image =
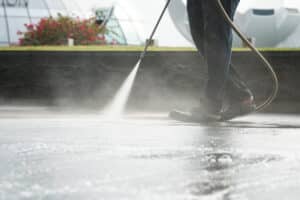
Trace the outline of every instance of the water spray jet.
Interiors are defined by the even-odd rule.
[[[137,63],[136,64],[133,69],[123,83],[113,99],[112,103],[109,105],[105,112],[105,114],[109,119],[118,120],[122,118],[128,99],[130,95],[133,84],[134,84],[135,78],[139,69],[141,63],[145,56],[148,49],[151,44],[151,42],[156,31],[167,9],[171,0],[167,0],[167,1],[155,25],[152,31],[150,36],[147,40],[144,49],[141,53]]]

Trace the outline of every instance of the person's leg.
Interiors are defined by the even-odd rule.
[[[236,98],[249,95],[251,97],[252,93],[241,79],[235,69],[230,65],[231,61],[232,33],[231,27],[228,25],[218,7],[216,0],[188,0],[187,6],[189,17],[191,32],[197,48],[204,57],[208,65],[209,78],[206,90],[206,95],[209,103],[204,105],[215,108],[213,112],[217,113],[222,109],[223,99],[225,94],[226,84],[228,84],[226,96],[228,96]],[[236,10],[239,0],[222,0],[222,3],[225,9],[232,19]],[[232,107],[233,104],[231,102],[227,114],[222,111],[221,116],[225,120],[235,116],[241,111],[244,112],[244,105],[236,107]],[[245,107],[248,109],[249,106]]]
[[[206,91],[206,95],[209,100],[215,104],[215,110],[222,110],[222,104],[227,81],[229,74],[231,59],[232,37],[232,32],[231,28],[225,20],[223,16],[218,7],[216,0],[198,0],[203,2],[204,31],[205,38],[204,45],[204,49],[205,49],[208,68],[209,79],[207,85]],[[230,16],[233,16],[235,10],[233,4],[233,0],[222,0],[223,6]]]
[[[246,83],[240,78],[240,76],[236,70],[235,70],[233,65],[231,63],[229,73],[229,77],[227,83],[226,94],[227,98],[238,101],[249,98],[252,98],[253,95],[252,94]],[[234,15],[239,3],[239,0],[229,0],[232,1],[230,10],[232,11],[228,12],[230,15],[230,17],[233,21]]]
[[[188,0],[187,3],[187,9],[189,21],[190,28],[191,34],[197,49],[202,56],[205,57],[204,46],[204,26],[203,15],[202,4],[202,0]]]
[[[251,91],[246,84],[242,80],[239,75],[231,65],[230,72],[230,76],[229,80],[227,84],[226,92],[226,96],[224,100],[223,107],[221,114],[221,119],[222,121],[226,121],[236,117],[251,113],[252,112],[256,110],[256,105],[254,99],[254,97]]]
[[[245,100],[251,98],[253,98],[253,95],[251,91],[247,85],[241,78],[237,71],[235,70],[233,65],[230,66],[229,78],[227,83],[226,92],[226,98],[229,98],[226,100],[232,101],[236,101],[236,102]]]
[[[205,40],[205,26],[204,19],[205,21],[204,15],[203,4],[204,4],[206,0],[187,0],[187,8],[188,14],[191,33],[195,44],[198,50],[198,51],[206,63],[207,63],[206,55]],[[209,120],[219,120],[220,116],[220,109],[214,109],[216,108],[215,103],[209,99],[205,98],[201,98],[200,101],[200,107],[194,108],[191,111],[191,115],[192,113],[193,117],[197,116],[201,118],[203,117]]]

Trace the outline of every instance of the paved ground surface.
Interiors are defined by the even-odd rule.
[[[165,114],[148,114],[131,116],[122,121],[116,122],[107,121],[97,114],[71,114],[50,112],[42,108],[10,108],[0,108],[0,200],[23,199],[71,200],[82,199],[128,199],[132,200],[151,199],[157,200],[196,199],[252,200],[259,199],[267,200],[300,199],[300,116],[282,115],[253,115],[226,123],[204,125],[180,123],[167,119]]]

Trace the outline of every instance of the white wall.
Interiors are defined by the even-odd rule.
[[[142,0],[81,0],[76,0],[79,4],[82,9],[89,10],[97,5],[105,3],[114,1],[119,3],[124,12],[124,16],[126,15],[130,15],[134,22],[135,31],[136,30],[140,36],[142,40],[145,40],[149,35],[165,3],[165,0],[152,0],[150,1]],[[167,12],[167,14],[162,21],[160,26],[155,36],[161,46],[192,46],[192,44],[185,39],[181,35],[177,30],[174,25]],[[271,6],[277,8],[283,1],[286,6],[290,7],[297,6],[300,8],[300,0],[242,0],[241,1],[238,11],[241,12],[245,11],[249,6],[259,8],[263,8]],[[292,43],[288,40],[282,43],[283,46]],[[295,38],[298,34],[298,33],[293,35]],[[295,39],[291,39],[291,41],[295,41]]]
[[[130,16],[130,20],[134,21],[133,27],[138,33],[141,39],[141,40],[145,41],[149,36],[155,23],[159,16],[161,11],[164,6],[165,2],[164,0],[152,0],[150,1],[140,0],[81,0],[76,0],[82,9],[88,11],[100,5],[107,5],[112,4],[111,1],[119,5],[117,10],[119,17],[123,18],[124,21],[126,17]],[[158,40],[159,45],[164,46],[191,46],[191,44],[182,37],[173,24],[172,20],[169,17],[167,12],[161,23],[154,38]]]

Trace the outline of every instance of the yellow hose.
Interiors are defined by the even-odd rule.
[[[277,96],[279,87],[279,84],[277,75],[272,66],[264,56],[252,45],[240,30],[236,26],[228,15],[221,2],[221,0],[216,0],[218,4],[220,10],[223,16],[226,21],[232,28],[235,32],[240,38],[255,54],[262,62],[265,66],[270,72],[274,83],[272,92],[270,95],[262,104],[258,105],[255,111],[256,112],[260,111],[264,109],[270,105],[274,100]]]

